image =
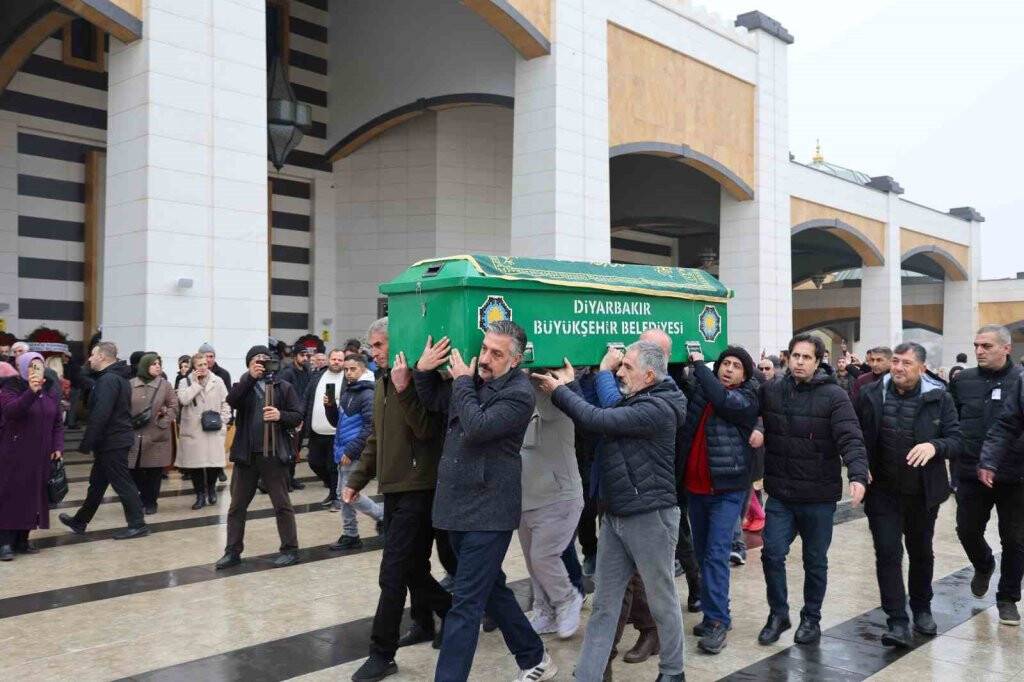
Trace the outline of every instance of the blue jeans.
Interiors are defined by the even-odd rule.
[[[832,536],[836,502],[816,503],[789,503],[770,497],[765,507],[766,519],[763,533],[762,562],[767,590],[767,598],[772,615],[789,618],[785,563],[791,544],[797,535],[801,536],[804,573],[804,605],[800,615],[802,619],[819,623],[821,616],[821,606],[827,589],[827,555]]]
[[[718,622],[728,627],[731,623],[729,612],[730,558],[734,529],[748,491],[740,490],[708,495],[689,493],[688,512],[695,552],[702,576],[701,597],[705,622]]]
[[[481,621],[484,611],[497,624],[520,669],[527,669],[539,664],[543,659],[544,645],[523,613],[512,591],[506,586],[506,577],[501,568],[512,537],[512,531],[449,531],[449,540],[457,557],[458,567],[454,585],[452,605],[445,618],[443,640],[435,671],[435,682],[463,682],[468,679],[477,646]]]
[[[341,511],[342,529],[342,536],[359,537],[356,511],[362,512],[378,522],[383,521],[383,506],[367,495],[362,494],[351,504],[342,503]],[[337,490],[339,500],[341,491],[347,486],[347,482],[351,472],[356,468],[358,462],[353,462],[348,465],[337,464],[338,477]]]

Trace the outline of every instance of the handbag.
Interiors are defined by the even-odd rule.
[[[141,412],[131,416],[131,425],[134,430],[140,430],[146,427],[152,419],[152,410],[156,396],[159,391],[159,386],[154,391],[154,392],[149,405]]]
[[[214,432],[222,430],[223,424],[221,415],[218,411],[212,410],[207,410],[201,413],[200,421],[202,430],[205,432]]]
[[[56,504],[62,501],[68,493],[69,489],[63,458],[51,461],[51,468],[49,477],[47,481],[47,492],[50,504]]]

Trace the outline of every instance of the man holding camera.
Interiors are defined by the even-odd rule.
[[[281,545],[280,554],[273,563],[277,568],[297,563],[298,540],[294,515],[288,492],[289,465],[295,455],[290,435],[302,420],[302,404],[293,386],[273,376],[278,366],[266,346],[256,345],[246,353],[247,371],[229,391],[226,401],[236,413],[236,435],[231,447],[230,460],[235,464],[231,482],[231,503],[228,514],[227,543],[224,556],[216,562],[217,570],[240,564],[248,505],[254,496],[261,478],[269,494],[275,512]]]

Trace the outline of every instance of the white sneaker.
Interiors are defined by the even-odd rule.
[[[535,609],[527,616],[530,624],[538,635],[550,634],[558,632],[558,628],[554,612],[547,609]]]
[[[545,651],[542,660],[539,664],[531,668],[520,671],[519,675],[515,678],[515,682],[540,682],[552,679],[557,675],[557,668],[546,650]]]
[[[581,612],[583,605],[583,597],[578,590],[573,589],[573,599],[559,608],[556,615],[558,637],[562,639],[567,639],[572,637],[578,630],[580,626],[581,616]]]

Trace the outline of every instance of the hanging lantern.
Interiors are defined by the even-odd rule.
[[[269,75],[267,115],[268,119],[268,147],[269,157],[276,169],[280,170],[284,165],[288,155],[299,143],[304,133],[308,133],[312,127],[312,106],[297,101],[286,75],[285,68],[279,57],[275,57],[271,62]]]

